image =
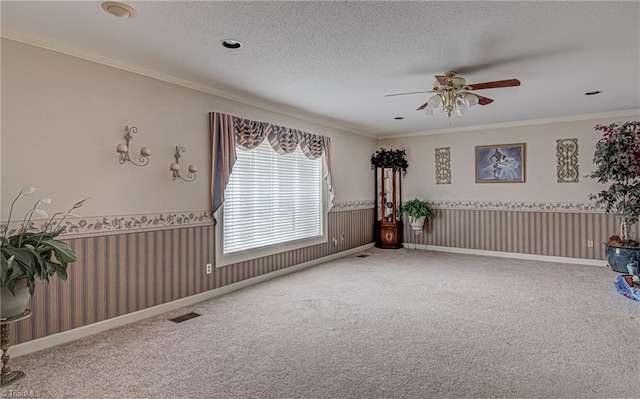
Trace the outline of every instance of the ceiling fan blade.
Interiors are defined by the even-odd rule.
[[[436,75],[435,77],[440,84],[440,85],[444,86],[448,86],[448,83],[445,76],[441,75]]]
[[[428,104],[428,102],[425,103],[415,110],[420,111],[426,108]]]
[[[403,95],[418,94],[429,93],[434,91],[417,91],[415,92],[410,92],[391,94],[386,95],[383,97],[399,96]]]
[[[495,100],[486,97],[475,94],[474,94],[478,99],[478,104],[483,105],[487,105],[493,102]]]
[[[471,90],[476,90],[496,88],[506,87],[519,86],[521,82],[517,79],[509,79],[507,80],[495,81],[491,82],[487,82],[469,85],[471,88]]]

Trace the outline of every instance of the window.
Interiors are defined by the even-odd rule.
[[[233,167],[229,182],[226,188],[222,219],[222,251],[224,256],[290,242],[323,237],[323,168],[322,159],[308,159],[298,147],[292,154],[277,154],[266,139],[258,147],[248,150],[237,146],[237,160]]]

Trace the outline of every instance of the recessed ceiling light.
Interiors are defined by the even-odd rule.
[[[230,49],[237,49],[241,47],[242,47],[243,44],[239,41],[231,39],[226,39],[219,42],[221,43],[223,47]]]
[[[117,2],[105,2],[100,5],[104,11],[119,18],[123,19],[127,19],[132,18],[136,16],[136,11],[130,6],[123,3]]]
[[[599,94],[602,92],[600,91],[593,91],[585,93],[585,95],[589,96]]]
[[[393,119],[397,120],[401,120],[405,118],[403,117],[396,117]]]

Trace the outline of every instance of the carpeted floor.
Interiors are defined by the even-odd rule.
[[[613,285],[616,274],[605,268],[411,250],[371,250],[368,258],[348,257],[277,279],[193,306],[37,353],[12,359],[12,368],[25,371],[28,377],[2,390],[38,391],[43,398],[632,398],[640,398],[640,303],[618,295]],[[166,320],[193,310],[203,316],[178,324]]]

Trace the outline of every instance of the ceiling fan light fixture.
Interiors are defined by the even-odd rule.
[[[446,114],[449,120],[449,125],[451,122],[451,116],[455,114],[460,115],[464,114],[469,108],[479,104],[484,106],[493,103],[493,99],[472,93],[472,91],[478,90],[520,86],[521,82],[517,79],[510,79],[470,84],[467,84],[466,79],[460,77],[453,71],[449,71],[442,75],[436,75],[432,91],[411,92],[385,95],[386,97],[410,94],[435,93],[435,95],[431,96],[426,103],[417,108],[417,110],[422,110],[428,115],[433,115],[435,109],[441,107],[440,111]],[[588,95],[596,94],[597,92],[585,93]]]
[[[461,101],[457,104],[456,111],[457,115],[462,116],[468,109],[467,105],[462,101]]]
[[[466,93],[462,98],[462,99],[467,106],[470,107],[477,105],[479,102],[478,97],[475,95],[471,93]]]
[[[427,107],[433,108],[437,108],[442,102],[442,99],[440,95],[438,94],[436,94],[429,98]]]

